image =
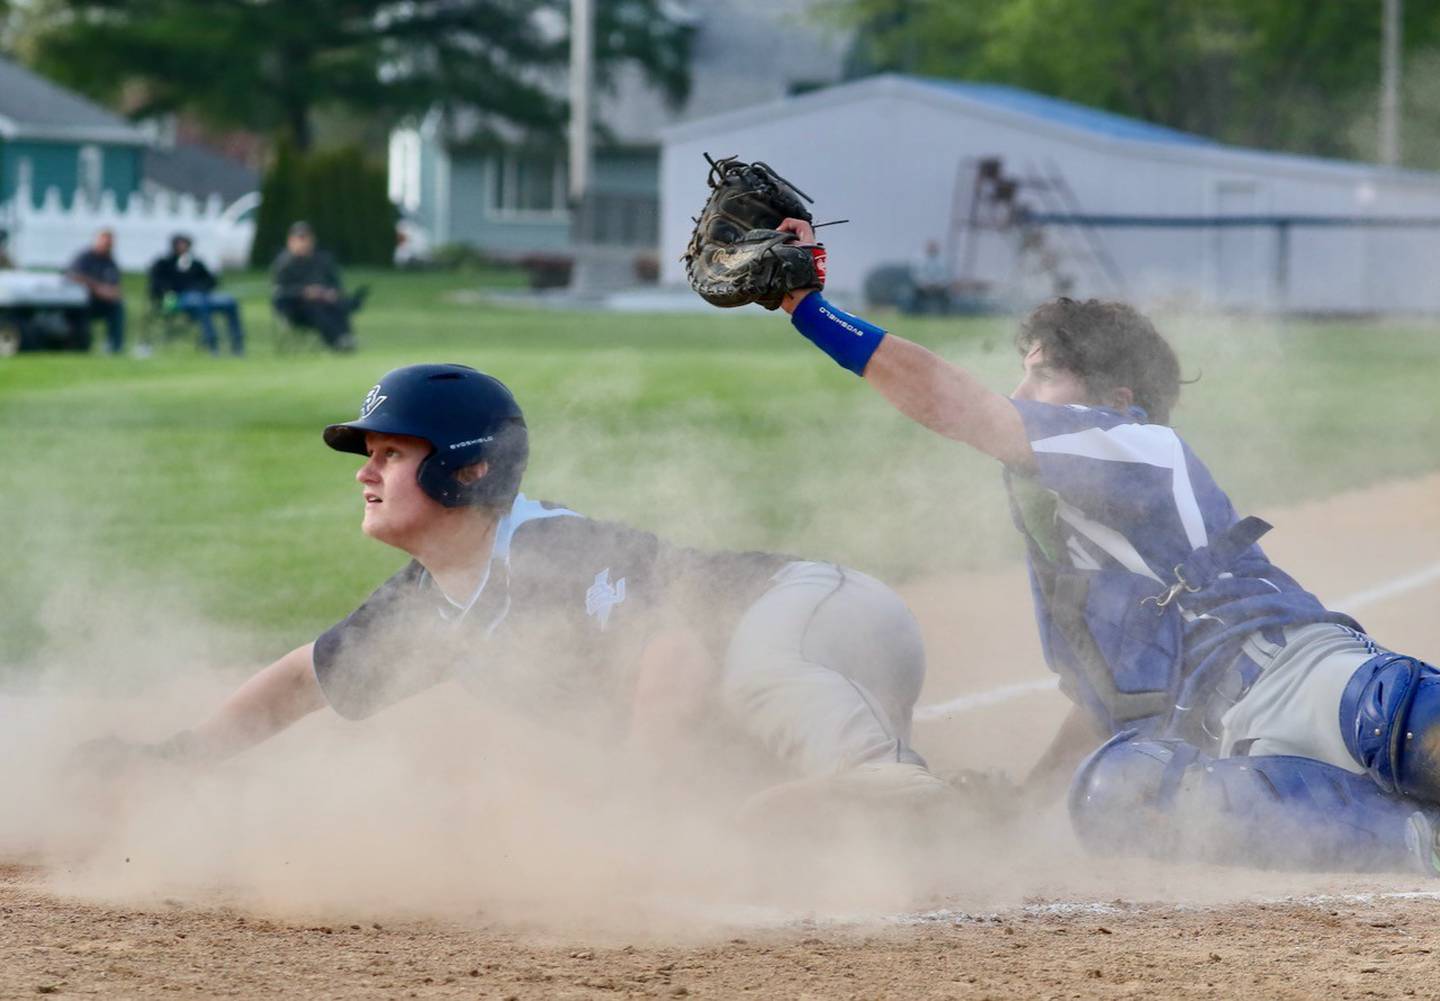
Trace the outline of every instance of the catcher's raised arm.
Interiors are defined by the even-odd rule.
[[[725,308],[754,302],[772,310],[783,306],[799,331],[844,368],[866,378],[905,415],[939,433],[964,442],[1017,468],[1028,468],[1034,458],[1019,417],[1004,396],[989,389],[968,372],[944,361],[925,349],[831,305],[818,294],[825,284],[825,248],[816,241],[807,196],[763,162],[744,162],[733,156],[714,160],[707,155],[709,196],[684,255],[690,285],[708,302]]]
[[[942,435],[965,443],[1018,470],[1029,470],[1035,459],[1018,413],[1005,396],[989,388],[972,373],[949,362],[925,348],[834,306],[816,291],[804,290],[787,295],[782,303],[797,330],[842,367],[864,378],[905,416]],[[793,231],[808,228],[788,220],[781,224]]]

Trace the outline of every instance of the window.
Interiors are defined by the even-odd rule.
[[[103,154],[101,148],[95,145],[87,145],[80,148],[78,154],[77,181],[77,192],[93,203],[98,202],[103,186]]]
[[[503,154],[493,161],[490,207],[492,214],[565,215],[569,209],[566,203],[564,163],[559,157],[541,154]]]

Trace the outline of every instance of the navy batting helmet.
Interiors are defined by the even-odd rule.
[[[455,364],[417,364],[388,372],[366,395],[357,420],[325,427],[324,440],[333,449],[366,455],[365,432],[413,436],[427,441],[434,447],[418,469],[418,482],[426,494],[447,507],[473,506],[500,507],[508,505],[516,494],[528,457],[528,437],[522,411],[509,390],[499,380],[466,366]],[[471,484],[461,484],[456,475],[460,469],[484,461],[489,466],[485,475]]]

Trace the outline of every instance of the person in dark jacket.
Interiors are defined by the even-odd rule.
[[[314,232],[308,223],[298,220],[289,228],[286,247],[272,264],[273,303],[276,310],[293,324],[317,330],[327,345],[335,351],[352,351],[356,346],[349,317],[361,308],[367,290],[362,288],[350,295],[345,294],[339,270],[330,254],[317,248]]]
[[[203,262],[192,253],[193,242],[187,234],[177,234],[171,238],[171,253],[156,260],[149,270],[149,293],[152,301],[163,308],[174,308],[192,317],[201,327],[204,346],[213,354],[219,354],[217,334],[212,319],[213,314],[220,313],[226,319],[232,353],[238,356],[244,353],[244,333],[237,301],[229,294],[216,291],[218,280]]]
[[[66,271],[66,276],[72,281],[84,286],[89,294],[89,316],[91,320],[103,319],[106,324],[108,354],[118,354],[123,350],[125,331],[125,311],[120,271],[113,256],[114,234],[111,229],[101,229],[96,234],[90,247],[78,254]]]

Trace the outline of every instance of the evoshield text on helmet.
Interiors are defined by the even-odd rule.
[[[417,480],[426,494],[446,507],[474,506],[497,507],[508,505],[517,491],[528,457],[528,438],[522,411],[509,390],[498,380],[467,366],[455,364],[425,364],[402,367],[388,373],[367,393],[356,420],[325,427],[324,440],[332,449],[366,455],[366,432],[404,435],[425,439],[433,449],[419,467]],[[487,473],[474,483],[461,483],[457,476],[459,470],[483,461],[487,464]]]

